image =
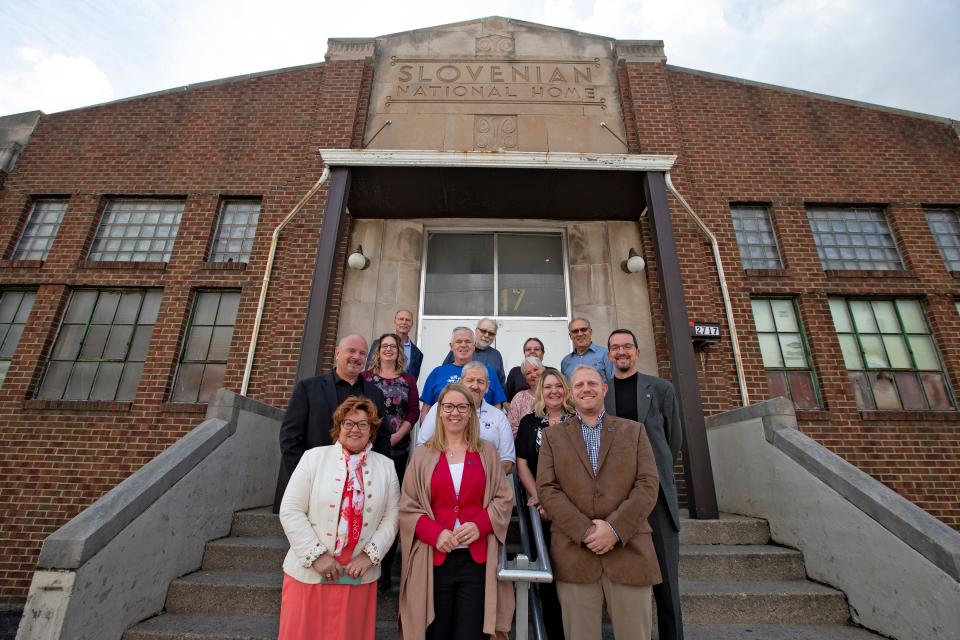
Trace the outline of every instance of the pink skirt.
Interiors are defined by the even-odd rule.
[[[303,583],[285,574],[283,582],[278,640],[375,640],[377,585],[376,581],[360,585],[316,584]]]

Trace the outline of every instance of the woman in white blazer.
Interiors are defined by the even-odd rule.
[[[333,414],[332,445],[310,449],[304,454],[292,475],[281,502],[279,514],[283,528],[291,546],[283,562],[284,577],[281,604],[279,640],[374,639],[377,584],[380,573],[380,561],[393,544],[398,525],[399,484],[393,461],[371,449],[380,421],[374,403],[364,397],[350,397]]]

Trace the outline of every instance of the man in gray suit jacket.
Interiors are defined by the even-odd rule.
[[[672,384],[659,378],[639,373],[637,367],[639,354],[635,335],[628,329],[616,329],[608,338],[608,356],[614,365],[614,379],[609,382],[609,390],[605,398],[605,410],[609,414],[643,423],[652,447],[657,466],[660,486],[657,502],[649,518],[663,583],[653,587],[657,610],[659,640],[682,640],[684,636],[679,593],[679,510],[673,470],[674,463],[681,447],[682,433],[678,406]]]

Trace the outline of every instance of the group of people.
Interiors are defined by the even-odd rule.
[[[668,382],[638,372],[638,340],[627,328],[611,332],[605,348],[594,343],[589,320],[576,317],[568,326],[574,350],[563,358],[560,369],[543,366],[543,341],[527,339],[521,364],[505,375],[502,355],[492,346],[498,327],[491,319],[453,330],[448,357],[428,375],[422,390],[417,386],[423,354],[410,339],[413,314],[401,309],[395,316],[395,331],[378,336],[368,352],[365,338],[354,333],[339,340],[332,372],[296,383],[279,433],[282,463],[274,505],[291,545],[284,562],[279,639],[375,637],[377,589],[391,589],[392,562],[400,549],[399,631],[404,639],[508,637],[515,609],[512,584],[496,580],[498,559],[507,534],[514,498],[508,475],[514,472],[542,519],[556,582],[539,586],[548,638],[600,638],[604,601],[617,638],[650,639],[652,628],[652,596],[656,600],[659,638],[683,639],[678,583],[679,517],[673,467],[683,437],[673,388]]]

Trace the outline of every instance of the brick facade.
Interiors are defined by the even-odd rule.
[[[338,60],[42,117],[17,165],[0,190],[0,286],[37,288],[36,301],[0,396],[0,601],[23,601],[42,539],[200,422],[205,407],[167,402],[194,294],[200,287],[243,290],[224,385],[239,391],[272,231],[321,175],[318,147],[361,147],[373,71],[369,61]],[[751,399],[764,399],[768,393],[749,303],[751,295],[796,295],[826,409],[799,415],[804,431],[954,527],[960,529],[960,420],[957,413],[860,413],[854,403],[827,305],[827,294],[917,296],[922,299],[951,381],[960,379],[960,318],[953,303],[960,295],[960,282],[946,270],[923,216],[922,204],[960,205],[960,141],[950,124],[724,79],[655,63],[628,63],[618,70],[630,152],[678,154],[672,181],[719,238],[736,316]],[[55,402],[32,400],[71,288],[79,286],[162,287],[163,300],[134,403]],[[284,407],[297,364],[325,198],[324,188],[282,233],[248,395]],[[903,274],[827,273],[821,268],[804,211],[809,203],[883,205],[908,268]],[[87,264],[84,260],[107,198],[117,195],[183,198],[187,206],[169,264]],[[676,201],[671,203],[690,319],[726,322],[709,246]],[[781,272],[749,272],[742,269],[729,213],[730,203],[769,204],[785,265]],[[262,210],[252,258],[248,265],[206,263],[221,200],[235,196],[261,198]],[[15,262],[8,260],[33,199],[49,196],[69,197],[69,208],[47,261]],[[736,407],[738,393],[730,344],[726,341],[708,348],[699,361],[704,407],[709,414]],[[339,300],[350,222],[338,246],[338,271],[324,343],[324,363],[329,363],[339,316]],[[654,260],[647,270],[661,374],[670,375]],[[644,255],[654,255],[647,220],[643,220]]]

